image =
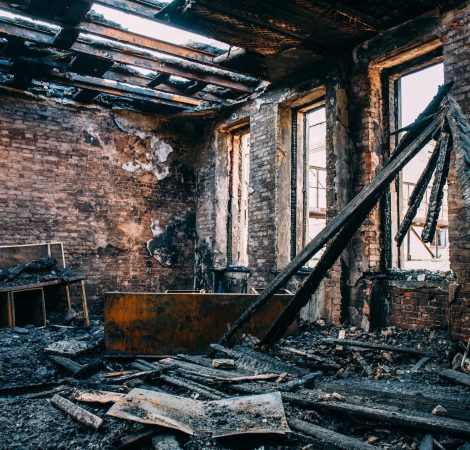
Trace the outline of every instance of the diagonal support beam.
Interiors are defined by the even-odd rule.
[[[298,270],[332,238],[336,235],[347,222],[353,219],[354,215],[373,200],[377,201],[378,197],[394,178],[400,169],[432,138],[442,121],[442,116],[434,116],[432,121],[428,120],[407,133],[387,163],[387,170],[382,169],[370,183],[308,244],[304,248],[271,282],[255,301],[230,328],[221,339],[219,343],[223,345],[229,344],[240,327],[270,299],[292,276]],[[448,92],[450,85],[442,86],[438,93],[425,110],[418,118],[420,121],[423,117],[432,115],[439,110],[444,97]]]

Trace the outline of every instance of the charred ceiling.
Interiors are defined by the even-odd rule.
[[[255,91],[261,80],[277,82],[290,74],[348,52],[359,43],[376,35],[382,31],[438,7],[451,7],[454,1],[424,0],[417,2],[408,0],[375,2],[370,1],[298,0],[287,2],[276,0],[249,1],[245,0],[175,0],[171,2],[151,0],[24,0],[0,1],[0,83],[11,87],[86,103],[117,104],[148,111],[174,112],[217,107],[245,97]],[[145,20],[149,28],[167,25],[199,34],[229,44],[224,47],[196,41],[175,44],[170,38],[171,29],[157,38],[151,33],[126,27],[126,21],[115,20],[99,12],[99,8],[120,14],[126,13],[129,20]]]

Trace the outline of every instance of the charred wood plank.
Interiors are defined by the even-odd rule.
[[[434,238],[438,220],[444,195],[444,188],[449,171],[451,147],[449,147],[449,136],[447,133],[443,132],[440,139],[441,143],[435,171],[433,184],[429,201],[427,214],[424,227],[422,231],[422,241],[426,243],[432,242]]]
[[[323,402],[292,393],[282,393],[282,397],[283,401],[305,408],[311,408],[323,410],[334,414],[338,414],[386,423],[390,425],[450,434],[470,438],[470,423],[464,421],[436,416],[431,414],[420,413],[420,415],[415,415],[410,412],[387,409],[379,406],[371,407],[341,402]]]
[[[284,384],[282,384],[279,388],[280,391],[291,392],[296,390],[302,387],[310,387],[313,383],[315,379],[322,375],[322,372],[314,372],[310,373],[299,379],[295,379]]]
[[[470,387],[470,375],[450,369],[447,369],[440,372],[439,375],[442,377],[466,386]]]
[[[135,14],[141,16],[145,18],[149,18],[154,19],[157,14],[162,10],[158,5],[152,5],[151,1],[144,2],[136,0],[99,0],[95,3],[99,4],[126,12]]]
[[[442,143],[442,137],[435,147],[431,156],[429,159],[425,169],[418,180],[409,199],[409,207],[402,221],[395,237],[398,246],[401,245],[407,233],[418,210],[433,174],[437,161]]]
[[[431,122],[427,121],[422,122],[406,134],[389,160],[386,165],[364,189],[308,244],[304,248],[270,283],[257,299],[239,318],[222,337],[219,343],[223,345],[231,342],[235,334],[246,321],[255,313],[286,283],[289,278],[329,241],[364,205],[370,205],[372,199],[378,198],[400,170],[417,154],[438,130],[442,122],[441,115],[434,115],[438,111],[442,101],[450,86],[444,85],[425,110],[417,119],[421,120],[424,116],[434,116]]]
[[[470,232],[470,126],[466,117],[453,97],[449,95],[449,109],[447,113],[447,122],[451,130],[453,147],[455,154],[455,165],[460,183],[461,194],[464,202],[467,216],[467,222],[469,225],[469,234]]]
[[[409,409],[429,413],[438,403],[448,409],[449,417],[461,420],[470,421],[470,399],[462,399],[460,393],[445,391],[429,393],[423,391],[418,388],[404,390],[400,387],[396,387],[389,385],[385,387],[379,382],[373,382],[369,380],[366,385],[363,380],[357,381],[350,380],[346,381],[328,381],[317,385],[318,389],[325,392],[336,392],[350,398],[359,398],[364,402],[380,403],[400,408],[402,408],[405,403]]]
[[[238,367],[254,372],[259,371],[279,373],[288,373],[294,376],[305,376],[308,372],[304,369],[302,369],[290,364],[285,363],[262,353],[239,346],[235,349],[227,348],[217,344],[212,344],[211,348],[227,355],[235,359]]]
[[[207,398],[207,399],[216,400],[227,397],[227,395],[221,392],[207,386],[204,386],[196,382],[174,376],[161,375],[159,378],[162,381],[166,383],[183,389],[192,391]]]
[[[101,427],[103,423],[103,419],[91,413],[83,408],[64,398],[57,394],[55,394],[51,400],[51,404],[70,416],[76,421],[87,427],[92,429],[97,430]]]
[[[403,347],[391,345],[386,345],[353,340],[339,339],[330,338],[326,338],[319,341],[323,344],[337,344],[339,343],[346,346],[356,347],[360,347],[370,349],[382,351],[387,351],[403,353],[419,356],[423,356],[431,358],[439,356],[437,352],[417,349],[412,348],[408,347]]]
[[[293,418],[288,418],[288,423],[290,427],[307,435],[313,438],[315,446],[315,448],[328,450],[332,449],[353,450],[370,450],[378,448],[355,438],[350,437],[326,428],[306,422],[302,420]]]

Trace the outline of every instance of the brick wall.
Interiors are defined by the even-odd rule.
[[[421,287],[413,289],[397,286],[388,286],[386,297],[388,302],[389,312],[389,324],[401,328],[408,329],[438,327],[448,327],[449,323],[449,296],[445,289],[440,289],[437,287]]]
[[[450,262],[459,284],[459,289],[457,297],[450,306],[451,330],[453,337],[470,341],[470,240],[468,218],[464,203],[455,165],[455,155],[453,155],[450,172],[448,177]],[[466,8],[449,15],[446,29],[443,36],[445,77],[446,81],[454,80],[453,94],[460,105],[468,120],[470,120],[470,4]]]
[[[193,284],[193,256],[195,196],[195,179],[192,165],[196,135],[190,126],[178,124],[172,125],[153,119],[135,118],[147,126],[147,130],[132,130],[131,115],[120,117],[120,128],[130,127],[128,131],[120,130],[110,113],[95,109],[79,109],[41,101],[1,96],[0,116],[0,244],[14,244],[61,241],[65,247],[67,264],[88,276],[88,289],[92,299],[100,299],[106,290],[163,290],[169,288],[191,288]],[[165,267],[148,253],[145,242],[152,239],[152,223],[156,240],[155,247],[161,258],[167,258]]]

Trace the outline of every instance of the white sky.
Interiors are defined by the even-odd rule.
[[[196,42],[210,45],[225,50],[229,49],[229,45],[194,33],[176,28],[151,20],[100,5],[94,5],[92,11],[102,15],[107,19],[116,22],[129,31],[178,45],[185,45],[189,42]]]
[[[402,77],[401,80],[401,98],[402,118],[401,127],[411,124],[424,109],[428,104],[437,92],[439,85],[444,84],[444,75],[443,64],[441,63]]]

